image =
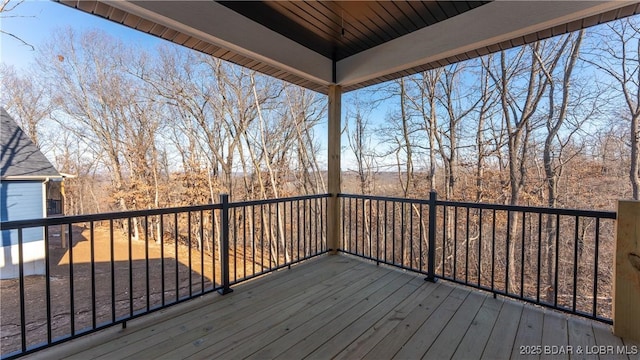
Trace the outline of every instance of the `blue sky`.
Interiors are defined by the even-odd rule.
[[[38,45],[44,43],[56,29],[63,28],[70,26],[79,31],[87,29],[100,29],[114,36],[127,39],[128,43],[135,43],[143,47],[152,48],[163,40],[136,31],[119,24],[100,18],[52,1],[38,0],[28,0],[18,6],[13,12],[5,13],[7,17],[2,19],[0,25],[5,32],[11,33],[19,37],[36,48],[34,52],[30,47],[24,45],[19,41],[3,34],[0,37],[0,58],[2,63],[14,66],[19,69],[23,69],[33,62],[37,53]]]

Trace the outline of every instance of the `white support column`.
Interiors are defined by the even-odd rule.
[[[619,201],[618,203],[614,273],[613,306],[613,329],[615,335],[636,342],[640,342],[640,201]]]
[[[328,96],[328,190],[331,196],[328,200],[328,205],[327,236],[328,248],[332,249],[334,255],[339,247],[341,237],[341,218],[340,203],[337,194],[341,192],[341,102],[342,88],[338,85],[330,85]]]

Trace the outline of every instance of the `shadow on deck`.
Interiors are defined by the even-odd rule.
[[[148,358],[287,359],[368,359],[520,358],[598,358],[637,359],[639,347],[612,335],[610,326],[515,301],[442,281],[431,283],[414,274],[344,256],[322,256],[286,270],[282,270],[236,286],[233,293],[223,296],[211,294],[129,322],[126,329],[115,327],[35,353],[30,358],[116,359],[127,358]]]

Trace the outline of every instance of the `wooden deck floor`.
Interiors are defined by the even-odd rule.
[[[612,335],[608,326],[509,300],[441,281],[435,284],[424,281],[423,277],[344,256],[325,256],[235,287],[233,293],[224,296],[210,295],[129,322],[126,330],[116,327],[36,353],[32,358],[113,359],[176,359],[180,358],[209,359],[330,359],[445,359],[449,358],[462,359],[540,358],[520,351],[541,351],[546,359],[545,350],[572,352],[571,358],[599,358],[584,352],[596,345],[613,346],[599,349],[603,358],[638,359],[639,355],[612,355],[625,347],[632,354],[635,346]],[[570,358],[568,354],[553,358]]]

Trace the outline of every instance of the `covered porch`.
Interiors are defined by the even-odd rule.
[[[637,304],[640,288],[632,284],[638,275],[626,259],[631,254],[640,208],[636,203],[625,203],[617,213],[466,203],[425,199],[403,199],[342,194],[342,93],[639,13],[638,2],[602,1],[574,1],[552,2],[518,1],[421,2],[423,10],[408,2],[301,2],[224,2],[60,1],[65,4],[274,77],[328,95],[327,194],[233,203],[224,195],[217,204],[4,223],[1,229],[15,231],[21,240],[23,229],[42,227],[62,226],[88,249],[74,254],[74,240],[57,265],[47,253],[47,271],[59,271],[59,278],[48,272],[39,287],[45,330],[29,338],[34,323],[24,301],[29,287],[22,272],[16,284],[16,344],[2,357],[69,358],[433,358],[608,357],[637,358],[640,316]],[[603,237],[615,238],[617,224],[618,257],[601,263],[597,253]],[[159,234],[159,249],[131,232],[140,225],[148,235],[156,223],[173,228]],[[555,268],[543,262],[542,234],[555,233]],[[626,278],[619,294],[602,299],[602,287]],[[614,268],[621,277],[599,279],[600,270]],[[558,251],[565,251],[571,261],[558,265]],[[509,227],[513,218],[522,220],[520,233]],[[107,254],[96,251],[100,231]],[[473,220],[480,234],[471,236],[469,223]],[[583,246],[596,253],[582,257]],[[617,328],[615,337],[609,323]]]

